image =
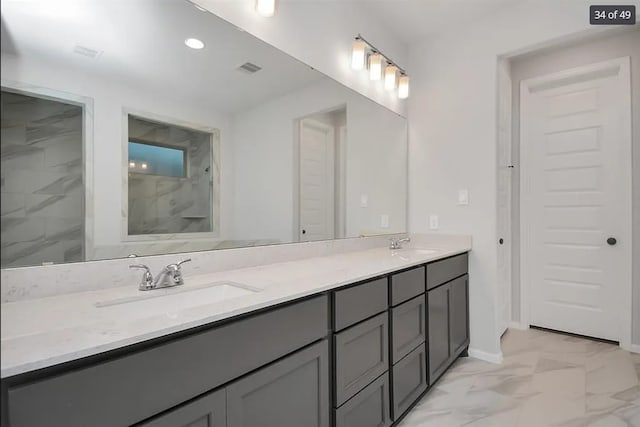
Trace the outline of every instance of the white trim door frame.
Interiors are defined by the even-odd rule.
[[[532,300],[540,288],[532,289],[534,278],[543,277],[538,264],[532,268],[531,260],[541,257],[539,244],[534,247],[533,240],[540,242],[540,228],[532,229],[534,224],[541,224],[547,218],[540,206],[540,200],[531,200],[535,188],[539,189],[552,178],[539,175],[541,165],[532,158],[542,151],[539,145],[535,146],[531,136],[537,123],[532,116],[535,105],[550,99],[542,100],[543,95],[551,96],[558,93],[557,88],[568,88],[565,94],[593,92],[594,105],[607,97],[615,97],[616,110],[614,115],[608,114],[608,126],[615,126],[615,139],[598,128],[598,139],[618,141],[618,147],[601,155],[613,161],[603,165],[615,164],[615,170],[603,168],[600,174],[602,186],[609,191],[599,196],[608,212],[615,206],[615,215],[606,217],[606,230],[602,230],[604,240],[609,235],[617,237],[617,246],[611,246],[599,241],[600,249],[591,243],[589,247],[598,252],[604,263],[617,266],[615,270],[603,272],[600,276],[605,288],[601,298],[612,298],[608,301],[609,307],[615,307],[615,313],[609,317],[612,321],[608,338],[618,341],[623,349],[631,350],[632,294],[632,205],[630,60],[629,56],[569,69],[564,71],[522,81],[520,86],[521,96],[521,160],[520,186],[521,190],[520,214],[521,224],[521,324],[526,327],[532,324]],[[586,190],[582,195],[573,194],[561,196],[558,200],[572,196],[583,206],[592,195]],[[605,91],[596,89],[596,82],[602,82],[605,78],[607,82]],[[575,130],[583,125],[575,120]],[[552,329],[566,330],[561,324]],[[586,217],[575,215],[576,220]],[[615,182],[607,181],[616,177]],[[535,286],[542,286],[542,281]],[[599,315],[595,309],[594,316]]]

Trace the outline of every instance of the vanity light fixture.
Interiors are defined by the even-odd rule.
[[[392,64],[388,64],[385,68],[384,77],[384,81],[385,89],[392,90],[396,89],[397,85],[397,77],[398,67]]]
[[[401,99],[406,99],[409,95],[409,78],[405,70],[400,67],[392,60],[359,34],[355,38],[355,40],[352,45],[352,50],[351,67],[355,70],[362,70],[367,65],[370,80],[374,81],[384,79],[384,88],[390,91],[398,89],[397,95]],[[383,60],[385,65],[383,71]]]
[[[255,9],[257,13],[261,16],[266,17],[272,17],[275,15],[276,7],[276,0],[256,0],[255,5]]]
[[[367,45],[364,41],[357,39],[353,42],[352,53],[352,68],[356,70],[360,70],[364,69],[365,64],[366,60],[366,51]]]
[[[148,164],[146,163],[141,163],[141,167],[144,171],[145,170],[148,168]]]
[[[383,55],[376,53],[374,53],[369,56],[369,78],[373,81],[380,80],[382,76],[382,65]]]
[[[398,97],[401,99],[407,99],[409,95],[409,76],[405,75],[401,75],[399,79],[398,86]]]
[[[190,48],[197,50],[203,49],[205,45],[203,44],[205,43],[200,40],[195,38],[187,38],[184,43]]]
[[[129,163],[129,168],[134,168],[136,167],[136,163],[132,161],[130,162]]]

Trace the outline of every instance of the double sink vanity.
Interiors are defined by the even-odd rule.
[[[185,285],[142,292],[135,285],[48,297],[3,304],[2,325],[3,426],[182,426],[359,427],[396,425],[458,357],[465,354],[469,343],[468,304],[468,245],[458,244],[443,248],[368,249],[200,275],[189,275],[189,265],[184,265]]]

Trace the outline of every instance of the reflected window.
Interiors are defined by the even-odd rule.
[[[128,115],[128,136],[126,142],[128,150],[127,164],[128,176],[128,234],[132,236],[174,234],[181,233],[214,233],[214,212],[219,209],[214,204],[214,184],[213,133],[159,121]]]
[[[186,177],[186,171],[187,153],[185,149],[180,148],[156,145],[142,142],[129,141],[129,163],[128,167],[130,172],[157,175],[176,177]]]

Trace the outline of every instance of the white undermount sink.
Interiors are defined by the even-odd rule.
[[[99,301],[94,304],[96,308],[105,308],[130,304],[138,310],[153,309],[166,304],[171,310],[178,310],[195,306],[214,303],[238,297],[252,294],[261,291],[261,289],[247,285],[239,283],[227,281],[221,281],[193,286],[184,285],[180,286],[144,291],[138,291],[135,295],[107,300]]]

